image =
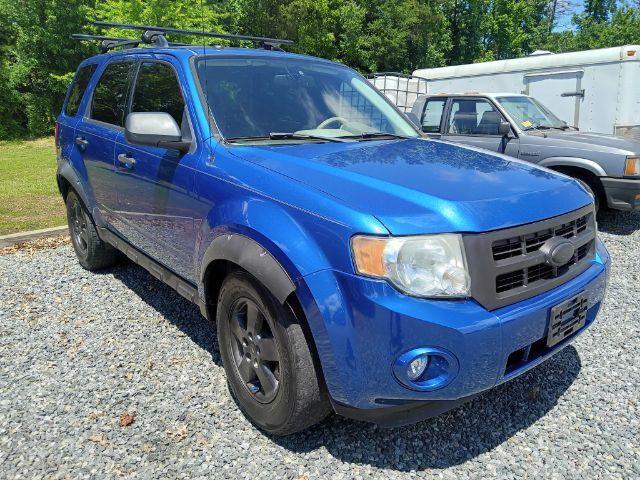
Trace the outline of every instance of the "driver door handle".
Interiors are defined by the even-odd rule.
[[[75,144],[81,147],[85,147],[87,146],[89,142],[83,137],[81,136],[77,136],[75,139]]]
[[[136,160],[132,157],[125,153],[124,153],[117,155],[118,162],[122,165],[129,169],[133,169],[136,163]]]

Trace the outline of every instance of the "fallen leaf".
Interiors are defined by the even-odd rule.
[[[100,444],[102,446],[106,446],[108,443],[108,441],[104,435],[97,433],[95,433],[88,438],[92,442]]]
[[[120,417],[120,426],[124,427],[129,426],[134,422],[135,418],[135,416],[128,414],[122,414]]]

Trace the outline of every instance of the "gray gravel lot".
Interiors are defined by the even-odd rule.
[[[288,478],[392,478],[415,477],[458,478],[640,478],[640,341],[638,287],[640,272],[640,214],[609,214],[600,220],[601,235],[613,255],[613,270],[606,303],[595,326],[578,341],[532,372],[485,394],[470,403],[440,417],[405,428],[386,430],[333,416],[307,431],[289,438],[271,438],[258,431],[239,413],[228,392],[214,332],[193,306],[138,267],[128,263],[96,275],[80,268],[69,245],[33,253],[14,253],[0,256],[0,478],[193,478],[197,477]],[[120,416],[126,414],[136,417],[129,426],[121,426]]]

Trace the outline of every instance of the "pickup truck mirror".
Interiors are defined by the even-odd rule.
[[[127,115],[125,123],[125,139],[130,143],[135,145],[150,146],[179,150],[184,153],[190,149],[191,142],[183,141],[181,130],[171,115],[165,112],[133,112]]]
[[[421,127],[420,122],[420,120],[417,115],[413,112],[407,112],[406,115],[413,124],[420,128]]]
[[[501,121],[499,125],[498,130],[499,134],[505,137],[509,135],[511,131],[511,126],[508,122],[502,121]]]

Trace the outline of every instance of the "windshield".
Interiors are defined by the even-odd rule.
[[[203,57],[195,63],[201,87],[217,126],[226,140],[276,139],[281,140],[310,140],[319,141],[352,137],[360,139],[371,138],[371,134],[381,133],[396,136],[418,137],[418,133],[392,105],[361,76],[349,68],[325,62],[293,58],[222,57]]]
[[[511,117],[523,130],[542,129],[547,129],[551,128],[558,129],[564,129],[568,128],[566,123],[561,120],[552,113],[538,101],[530,97],[518,96],[512,97],[500,97],[496,99],[508,113]]]

